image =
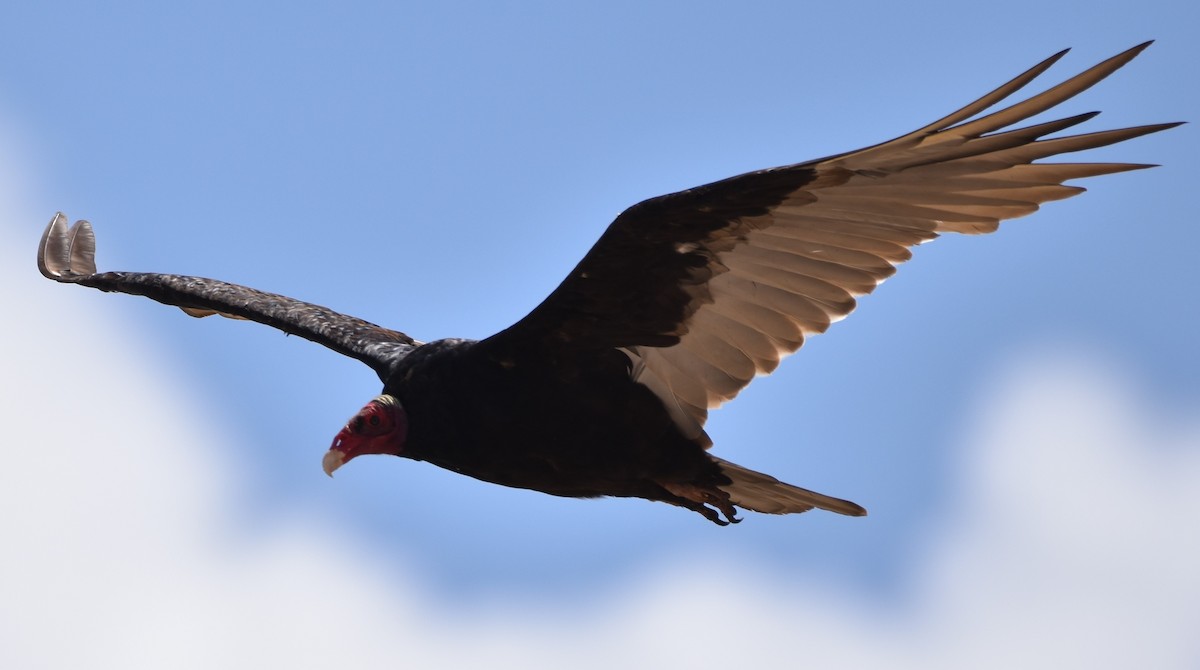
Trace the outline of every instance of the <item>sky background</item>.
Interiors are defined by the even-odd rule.
[[[1163,168],[1087,180],[1088,193],[1008,224],[988,238],[946,238],[926,246],[853,314],[709,418],[719,456],[867,506],[870,517],[752,515],[724,530],[682,510],[638,500],[576,501],[496,487],[401,459],[363,458],[326,479],[319,459],[342,423],[380,388],[370,369],[312,344],[253,324],[189,317],[146,300],[54,285],[38,276],[33,259],[41,229],[58,209],[96,225],[99,268],[213,276],[326,305],[425,339],[487,336],[521,317],[555,287],[619,211],[639,200],[752,170],[850,150],[900,135],[958,108],[1063,47],[1075,47],[1035,91],[1149,38],[1159,42],[1112,77],[1063,106],[1058,116],[1104,110],[1086,129],[1199,119],[1200,10],[1193,3],[1148,1],[1106,11],[1092,3],[1009,2],[997,14],[952,3],[304,3],[76,3],[48,1],[0,9],[0,274],[5,284],[3,416],[8,463],[0,478],[0,666],[15,667],[361,666],[638,667],[821,663],[827,667],[1196,667],[1200,659],[1193,623],[1200,618],[1200,380],[1195,125],[1090,153],[1091,159],[1160,163]]]

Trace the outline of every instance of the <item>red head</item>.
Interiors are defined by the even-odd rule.
[[[400,455],[404,448],[408,430],[407,416],[396,397],[382,394],[369,402],[355,415],[337,435],[323,460],[323,470],[331,476],[336,469],[353,458],[365,454],[383,454]]]

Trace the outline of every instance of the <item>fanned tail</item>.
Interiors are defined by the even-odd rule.
[[[836,498],[784,483],[768,475],[751,470],[713,456],[725,474],[732,480],[731,484],[719,486],[736,506],[762,513],[780,514],[799,513],[818,508],[850,516],[866,516],[866,509],[852,502]]]

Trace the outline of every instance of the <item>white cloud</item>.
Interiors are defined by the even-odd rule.
[[[9,315],[30,315],[24,326],[0,329],[7,370],[0,398],[6,425],[6,466],[0,473],[0,667],[540,667],[879,667],[1195,667],[1200,657],[1193,624],[1199,620],[1200,425],[1166,423],[1121,375],[1086,358],[1031,357],[981,395],[973,435],[966,436],[956,512],[927,541],[902,601],[883,603],[818,582],[780,591],[767,571],[755,572],[731,555],[649,565],[639,580],[587,607],[504,602],[466,613],[438,603],[414,583],[396,583],[395,556],[381,557],[310,510],[298,512],[290,527],[252,540],[232,532],[240,483],[229,463],[203,445],[238,439],[205,419],[204,402],[166,374],[155,346],[115,321],[97,295],[44,281],[33,272],[32,245],[1,229],[0,272]]]

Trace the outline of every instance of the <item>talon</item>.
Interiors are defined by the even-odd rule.
[[[696,509],[709,520],[718,525],[723,527],[728,526],[730,522],[722,519],[718,512],[710,508],[703,506],[698,506]]]
[[[704,502],[717,508],[725,517],[728,523],[740,523],[742,519],[736,517],[737,509],[731,502],[728,495],[722,491],[720,496],[708,490],[702,492],[703,503]]]
[[[666,482],[658,482],[661,486],[675,498],[661,498],[663,501],[698,512],[707,519],[721,526],[740,523],[741,519],[736,516],[738,510],[731,501],[727,493],[718,489],[707,489],[691,484],[682,484]]]

